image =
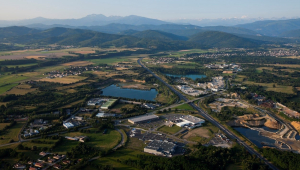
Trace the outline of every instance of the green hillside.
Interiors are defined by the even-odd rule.
[[[235,35],[222,32],[212,31],[209,31],[205,32],[199,33],[191,37],[188,41],[190,42],[197,43],[197,45],[203,46],[209,48],[215,47],[220,48],[247,48],[258,47],[259,45],[259,43],[249,39],[239,37]]]
[[[140,38],[144,38],[160,40],[187,40],[188,38],[183,36],[179,36],[174,34],[169,33],[155,30],[145,30],[147,31],[143,31],[132,34],[132,36],[138,37]]]
[[[8,27],[0,28],[0,39],[16,36],[24,35],[29,34],[33,34],[41,32],[41,30],[34,29],[25,27],[13,26],[12,27]]]
[[[300,36],[300,29],[298,29],[296,30],[288,31],[281,34],[280,36],[283,37],[295,37],[299,38]]]

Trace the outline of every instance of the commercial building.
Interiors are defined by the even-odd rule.
[[[70,129],[68,128],[73,128],[74,126],[72,123],[68,122],[64,122],[63,125],[65,128]]]
[[[99,113],[95,116],[99,118],[108,117],[115,117],[116,115],[115,114],[105,113]]]
[[[194,116],[188,115],[184,115],[186,116],[183,116],[179,119],[183,121],[176,123],[177,126],[182,127],[188,127],[190,129],[194,129],[192,128],[198,127],[202,125],[202,123],[205,123],[205,120],[202,119]]]
[[[172,156],[175,151],[176,145],[172,142],[156,140],[155,140],[150,143],[144,148],[144,152],[153,154],[161,156],[173,157]]]
[[[137,124],[141,123],[150,122],[156,120],[160,119],[159,118],[158,116],[154,115],[147,115],[145,116],[141,116],[133,118],[128,119],[128,123],[129,122],[133,124]]]

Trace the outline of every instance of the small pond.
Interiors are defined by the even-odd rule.
[[[267,145],[267,147],[269,143],[270,144],[274,146],[273,144],[275,144],[275,140],[269,138],[264,136],[259,135],[259,132],[258,131],[247,128],[241,127],[232,127],[236,130],[251,141],[253,143],[260,148]],[[265,143],[264,145],[261,143]]]

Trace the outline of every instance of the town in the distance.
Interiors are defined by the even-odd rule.
[[[191,170],[300,170],[300,19],[269,20],[230,26],[215,26],[203,27],[185,24],[177,24],[136,16],[120,17],[113,23],[98,25],[90,25],[102,22],[103,16],[94,15],[79,19],[62,20],[46,19],[21,20],[17,22],[0,22],[0,170],[20,169],[29,170],[63,169],[68,170],[140,170]],[[149,24],[131,24],[143,21]]]

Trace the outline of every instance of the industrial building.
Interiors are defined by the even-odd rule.
[[[99,113],[95,116],[99,118],[108,117],[115,117],[116,115],[117,114],[103,113]]]
[[[158,116],[154,115],[147,115],[145,116],[141,116],[133,118],[128,119],[128,123],[129,122],[133,124],[137,124],[141,123],[150,122],[156,120],[160,119],[159,118]]]
[[[175,144],[172,142],[156,140],[155,140],[150,143],[144,148],[144,152],[153,154],[157,155],[162,156],[172,157],[172,154],[175,152],[176,144]]]
[[[71,123],[69,122],[65,122],[64,121],[63,126],[68,129],[73,127],[75,126]]]
[[[205,123],[205,120],[202,119],[194,116],[189,115],[185,115],[183,116],[179,119],[183,121],[176,123],[177,126],[182,127],[188,127],[190,129],[194,129],[192,128],[198,127],[202,125],[202,123]]]

